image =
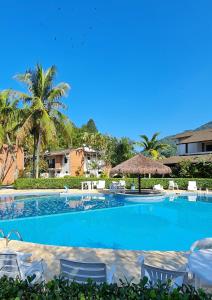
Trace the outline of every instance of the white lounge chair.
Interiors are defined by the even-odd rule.
[[[188,181],[188,186],[187,190],[190,191],[197,191],[197,188],[196,181]]]
[[[158,184],[156,185],[154,185],[153,188],[154,191],[163,191],[164,190],[162,185]]]
[[[7,276],[10,278],[17,278],[17,277],[22,280],[28,280],[28,277],[34,277],[32,281],[30,281],[30,284],[41,282],[44,280],[43,273],[44,273],[42,260],[29,263],[25,261],[22,260],[18,254],[12,253],[0,253],[0,277]]]
[[[195,241],[191,246],[190,248],[190,252],[194,252],[195,250],[208,249],[212,249],[212,237],[208,238],[206,238],[199,240]]]
[[[176,188],[178,191],[178,184],[173,181],[169,181],[169,185],[168,189],[170,190],[174,190]]]
[[[126,188],[124,187],[126,187],[126,183],[125,180],[119,180],[119,183],[118,183],[120,187]]]
[[[180,286],[188,281],[188,273],[185,271],[179,271],[164,269],[156,267],[151,266],[144,263],[144,257],[140,255],[139,260],[140,265],[141,263],[141,278],[145,277],[144,276],[148,278],[149,282],[153,285],[157,284],[159,280],[162,284],[167,282],[167,280],[171,280],[172,282],[171,287],[174,288],[178,286]]]
[[[96,185],[97,189],[105,189],[105,180],[99,180]]]
[[[87,283],[88,279],[91,279],[98,284],[104,283],[105,282],[109,283],[113,283],[114,281],[115,266],[112,266],[110,271],[108,273],[107,270],[106,265],[103,263],[94,263],[80,262],[72,261],[64,259],[60,259],[60,276],[71,281],[74,281],[80,283]]]
[[[210,290],[212,285],[211,274],[211,256],[207,257],[207,252],[205,256],[201,252],[201,250],[210,251],[209,254],[212,250],[212,237],[195,241],[191,246],[190,249],[190,253],[188,256],[189,265],[189,269],[193,272],[194,285],[196,289],[200,288],[204,286],[204,288],[210,288]],[[200,274],[204,274],[204,277],[198,275]],[[195,260],[194,256],[196,256]],[[198,270],[194,269],[198,268]]]

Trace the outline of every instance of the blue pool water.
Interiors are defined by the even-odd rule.
[[[65,197],[57,195],[51,196],[34,196],[6,197],[1,199],[0,204],[0,227],[6,233],[13,229],[18,230],[25,241],[53,245],[86,247],[140,250],[188,250],[190,246],[195,240],[206,237],[212,236],[212,197],[202,196],[203,197],[191,196],[159,197],[155,198],[149,197],[128,197],[120,195],[78,195]]]

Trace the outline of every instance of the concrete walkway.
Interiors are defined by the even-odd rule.
[[[124,280],[126,278],[129,280],[138,281],[140,277],[140,269],[138,259],[139,255],[144,255],[147,263],[155,266],[167,268],[174,270],[181,268],[186,262],[185,252],[165,251],[167,252],[157,251],[132,251],[120,250],[106,249],[84,248],[70,247],[50,246],[11,240],[8,245],[9,249],[28,253],[32,253],[32,260],[38,260],[43,259],[45,263],[45,278],[48,280],[59,274],[59,258],[65,258],[78,261],[93,262],[102,262],[106,263],[109,269],[112,265],[116,265],[116,281],[120,278]],[[0,251],[4,251],[6,243],[4,239],[0,239]]]

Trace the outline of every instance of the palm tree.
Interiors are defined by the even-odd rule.
[[[24,139],[30,134],[32,134],[34,139],[33,154],[33,174],[37,179],[39,176],[39,160],[42,143],[45,146],[56,138],[56,134],[57,130],[62,130],[64,135],[69,139],[71,138],[71,124],[67,117],[60,110],[66,108],[65,104],[59,99],[65,96],[70,87],[67,83],[60,83],[55,86],[53,85],[56,73],[56,67],[52,66],[46,70],[43,69],[41,65],[37,64],[34,70],[27,71],[23,74],[16,75],[16,77],[19,81],[24,82],[27,86],[29,94],[22,94],[22,96],[24,103],[28,104],[28,115],[23,125],[19,131],[17,136],[19,143],[23,143]]]
[[[145,135],[140,135],[140,137],[142,140],[141,142],[137,142],[136,144],[141,147],[143,147],[143,152],[146,153],[151,156],[155,159],[158,159],[160,154],[160,150],[162,150],[168,147],[168,145],[167,144],[163,144],[159,142],[158,138],[159,134],[158,132],[157,132],[153,134],[153,135],[150,139]]]

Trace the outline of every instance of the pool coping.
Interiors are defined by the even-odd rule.
[[[59,259],[63,258],[77,261],[92,262],[105,262],[109,270],[114,264],[116,267],[116,280],[120,279],[125,280],[132,280],[135,282],[139,281],[140,277],[140,265],[138,262],[138,258],[142,255],[144,256],[147,263],[158,267],[164,267],[173,270],[178,270],[182,269],[186,262],[186,256],[188,252],[182,251],[151,251],[129,250],[119,250],[99,248],[68,247],[64,246],[56,246],[33,243],[15,240],[11,240],[8,246],[10,250],[18,251],[28,253],[32,253],[32,260],[38,260],[43,259],[46,280],[52,279],[55,275],[59,275]],[[6,250],[4,239],[0,239],[0,252]]]
[[[61,194],[65,196],[65,194],[69,195],[80,194],[102,194],[106,193],[113,194],[108,189],[102,190],[89,190],[73,189],[69,189],[69,192],[67,193],[64,192],[64,189],[28,189],[24,190],[8,189],[0,189],[0,196],[5,197],[10,195],[11,196],[19,196],[24,195],[28,196],[39,195],[54,195]],[[162,195],[156,194],[158,195],[152,194],[150,196],[146,195],[141,195],[141,197],[153,197],[158,196],[177,195],[208,195],[208,196],[212,195],[212,191],[208,191],[208,194],[207,192],[202,190],[198,190],[197,192],[192,192],[184,190],[164,190],[164,192]],[[119,193],[122,195],[132,196],[136,196],[137,198],[137,195],[133,195],[124,193]],[[138,197],[140,196],[139,194]]]

